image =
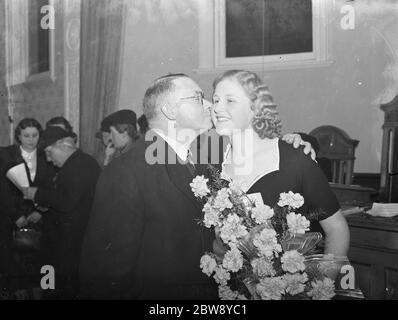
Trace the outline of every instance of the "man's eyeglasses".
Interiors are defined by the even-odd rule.
[[[180,100],[191,100],[193,99],[199,101],[202,106],[204,105],[204,101],[205,97],[203,92],[196,92],[198,93],[194,96],[187,97],[183,98],[180,98]]]

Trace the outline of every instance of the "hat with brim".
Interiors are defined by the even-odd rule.
[[[96,137],[101,138],[102,138],[102,132],[110,132],[110,127],[113,126],[120,124],[128,124],[132,125],[137,131],[137,122],[136,113],[133,111],[128,109],[124,109],[115,112],[109,115],[101,121],[101,128],[99,132],[97,132]]]
[[[39,148],[43,149],[43,150],[49,146],[55,143],[59,140],[69,137],[74,138],[76,135],[72,132],[65,131],[65,130],[59,127],[49,127],[42,132],[40,139]]]

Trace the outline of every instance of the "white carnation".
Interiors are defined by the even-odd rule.
[[[225,255],[223,261],[223,266],[227,271],[236,272],[238,271],[242,268],[243,264],[243,258],[241,253],[234,245]]]
[[[233,207],[232,203],[229,198],[229,190],[226,188],[224,188],[218,191],[213,204],[214,208],[215,208],[222,212],[224,210],[228,208],[230,208],[229,209]]]
[[[204,213],[204,217],[203,221],[206,227],[209,228],[213,226],[219,226],[220,222],[220,220],[219,211],[214,208],[210,203],[210,201],[208,201],[204,206],[202,210]]]
[[[308,277],[306,273],[300,274],[302,273],[297,273],[293,274],[286,274],[282,277],[285,281],[286,285],[286,292],[291,295],[293,296],[302,293],[305,289],[305,285],[308,280]]]
[[[260,233],[255,235],[253,241],[254,246],[259,250],[260,255],[270,258],[275,253],[283,251],[280,245],[277,240],[276,236],[277,234],[275,230],[270,228],[264,228]]]
[[[202,198],[203,197],[207,195],[210,191],[207,185],[207,183],[209,180],[210,179],[205,179],[203,175],[201,176],[196,176],[190,184],[191,189],[196,197]]]
[[[228,281],[229,279],[230,281],[230,273],[221,266],[217,266],[215,269],[215,273],[213,277],[218,284],[222,285],[226,285]]]
[[[281,300],[282,296],[285,292],[286,284],[282,277],[268,277],[266,278],[260,280],[260,281],[256,286],[256,292],[260,295],[261,299],[266,300]]]
[[[294,273],[305,270],[305,263],[304,265],[305,258],[303,255],[296,250],[292,250],[284,253],[281,259],[282,265],[282,269],[287,272]]]
[[[293,234],[303,234],[307,231],[309,230],[310,222],[305,217],[300,214],[297,214],[293,212],[290,212],[286,217],[287,222],[289,231]]]
[[[329,300],[335,296],[335,290],[334,281],[329,278],[324,278],[322,281],[320,280],[315,281],[311,283],[312,287],[312,289],[308,292],[308,296],[312,297],[313,300]]]
[[[294,193],[291,191],[287,192],[289,193],[282,193],[280,194],[280,198],[278,204],[279,207],[289,206],[290,208],[297,209],[301,207],[304,203],[304,198],[298,193]]]
[[[268,206],[263,204],[264,205],[255,206],[257,207],[252,208],[252,213],[251,215],[257,224],[263,224],[267,222],[267,220],[271,219],[272,218],[274,214],[274,210]]]
[[[217,265],[217,264],[216,260],[209,255],[206,254],[201,257],[200,264],[200,268],[201,268],[203,273],[210,277],[211,275],[214,271]]]
[[[271,277],[275,276],[276,272],[274,268],[273,269],[272,261],[268,259],[264,258],[256,258],[251,261],[251,266],[252,264],[253,271],[257,276],[261,278],[271,276]]]
[[[219,296],[221,300],[236,300],[239,294],[235,291],[233,291],[226,285],[220,285],[218,289]]]
[[[220,230],[220,236],[223,241],[228,244],[229,242],[235,243],[237,242],[239,238],[245,237],[248,233],[248,232],[245,226],[241,224],[241,219],[235,214],[230,214],[224,222],[224,223]]]

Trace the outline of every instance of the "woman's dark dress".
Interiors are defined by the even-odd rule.
[[[295,193],[300,193],[304,198],[304,205],[298,211],[307,217],[309,213],[317,209],[324,211],[318,220],[320,221],[330,217],[340,209],[339,204],[335,195],[330,187],[326,177],[321,169],[316,162],[311,159],[310,156],[305,155],[301,149],[295,149],[290,145],[283,141],[279,140],[278,146],[280,159],[279,166],[279,170],[269,173],[262,177],[252,185],[247,193],[261,193],[264,203],[271,207],[275,206],[279,200],[280,193],[291,191]],[[317,231],[322,232],[318,222],[311,222],[311,231]]]

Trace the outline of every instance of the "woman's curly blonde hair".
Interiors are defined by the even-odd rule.
[[[216,86],[222,81],[226,79],[232,79],[237,81],[242,87],[252,102],[251,108],[254,112],[254,116],[252,120],[252,124],[254,131],[258,134],[261,139],[268,138],[273,138],[281,136],[282,125],[271,94],[268,88],[259,77],[258,75],[252,72],[243,70],[231,70],[226,72],[216,79],[213,84],[213,90],[215,90]]]

